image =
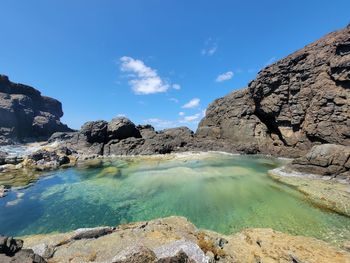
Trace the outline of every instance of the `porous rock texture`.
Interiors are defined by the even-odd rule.
[[[329,34],[324,37],[260,71],[256,79],[249,83],[248,87],[242,90],[236,91],[222,98],[215,100],[207,109],[205,118],[200,122],[196,137],[210,139],[223,139],[229,144],[236,145],[240,148],[256,149],[257,152],[294,157],[298,157],[305,153],[314,145],[326,143],[345,145],[350,145],[350,24],[346,28]]]
[[[62,105],[58,100],[44,96],[37,90],[29,86],[11,82],[6,75],[0,75],[0,145],[10,144],[16,142],[20,142],[30,140],[45,140],[55,132],[62,131],[71,131],[68,127],[60,122],[60,118],[63,116]]]
[[[150,125],[141,125],[137,126],[127,118],[123,117],[119,117],[113,119],[109,122],[103,120],[88,122],[84,124],[78,132],[62,133],[54,133],[48,142],[60,141],[64,145],[83,155],[102,155],[107,156],[112,155],[163,154],[175,151],[186,151],[185,146],[193,141],[193,132],[186,127],[181,127],[157,131]]]
[[[247,229],[233,235],[223,235],[215,232],[198,229],[183,217],[169,217],[149,221],[133,223],[118,226],[113,232],[94,238],[72,239],[73,233],[66,233],[30,236],[24,238],[24,247],[30,249],[38,246],[54,248],[55,253],[46,258],[49,262],[86,262],[151,263],[163,263],[167,262],[178,263],[188,262],[203,263],[223,262],[232,263],[250,262],[291,263],[301,262],[316,263],[345,263],[350,262],[350,256],[349,252],[334,247],[322,241],[309,237],[293,236],[270,229]]]

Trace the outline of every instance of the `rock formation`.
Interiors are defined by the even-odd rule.
[[[0,262],[5,263],[11,263],[9,262],[18,263],[44,263],[46,262],[42,257],[37,254],[31,249],[22,249],[23,245],[23,240],[18,239],[14,239],[13,237],[0,236]]]
[[[309,237],[293,236],[269,229],[247,229],[241,232],[227,236],[212,231],[200,230],[184,218],[180,217],[169,217],[147,221],[121,225],[111,231],[95,236],[86,235],[82,240],[72,238],[77,232],[30,236],[24,238],[24,247],[36,251],[49,262],[95,262],[142,263],[146,262],[155,263],[171,262],[175,263],[186,262],[204,263],[221,262],[225,263],[246,262],[283,262],[287,263],[304,262],[315,263],[350,262],[350,253],[344,250],[336,248],[322,241]],[[82,234],[86,231],[91,234],[93,229],[77,231]],[[100,232],[102,228],[98,228],[95,232]],[[53,250],[55,253],[47,253]]]
[[[62,131],[71,131],[68,127],[60,122],[60,119],[63,115],[62,106],[60,102],[52,98],[42,96],[40,92],[32,87],[21,84],[10,82],[7,76],[0,75],[0,144],[9,144],[15,142],[20,142],[28,140],[41,140],[46,139],[55,132]]]
[[[175,151],[184,151],[187,144],[193,141],[193,132],[186,127],[167,129],[160,131],[155,131],[151,125],[141,125],[137,126],[128,119],[124,117],[115,118],[108,122],[102,120],[85,123],[78,132],[62,133],[54,133],[48,142],[60,141],[70,148],[84,155],[125,155],[148,154],[163,154]]]
[[[256,79],[250,83],[247,88],[232,93],[222,98],[215,100],[207,109],[205,118],[200,122],[199,127],[196,133],[197,137],[208,139],[223,139],[228,143],[241,148],[255,148],[257,152],[295,157],[305,154],[313,145],[328,143],[350,145],[350,24],[344,29],[330,34],[260,71]]]
[[[330,144],[324,144],[322,145],[314,146],[306,155],[298,158],[294,160],[288,165],[286,169],[291,169],[298,172],[314,174],[328,176],[350,180],[350,146],[345,146]]]

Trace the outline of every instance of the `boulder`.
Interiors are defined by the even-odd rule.
[[[13,237],[1,236],[0,237],[0,254],[4,254],[8,256],[12,256],[21,249],[22,249],[23,245],[23,241],[19,239],[14,239]]]
[[[112,119],[108,124],[107,131],[107,133],[108,141],[118,139],[116,140],[120,140],[132,137],[137,138],[141,138],[141,135],[135,124],[128,119],[124,117],[120,117]]]

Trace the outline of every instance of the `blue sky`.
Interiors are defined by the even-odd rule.
[[[192,0],[33,0],[1,0],[0,73],[8,75],[12,81],[23,83],[36,87],[45,95],[59,99],[63,104],[64,115],[63,121],[74,128],[79,128],[85,121],[101,119],[109,120],[117,115],[125,115],[136,123],[150,123],[159,129],[167,127],[185,125],[195,130],[200,119],[209,103],[233,90],[245,87],[264,66],[302,47],[329,32],[345,27],[350,21],[350,1],[328,1],[324,0],[294,1],[269,0],[265,1]]]

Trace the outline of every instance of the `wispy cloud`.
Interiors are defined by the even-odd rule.
[[[175,103],[178,103],[180,101],[178,99],[174,98],[169,98],[169,101],[171,101]]]
[[[173,83],[172,88],[176,90],[180,90],[181,88],[182,87],[178,84],[174,84]]]
[[[182,106],[182,108],[195,108],[199,106],[200,100],[199,98],[194,98],[192,99],[187,103]]]
[[[158,75],[156,70],[150,67],[146,66],[144,62],[140,60],[125,56],[120,58],[121,65],[120,66],[120,71],[130,73],[129,78],[130,76],[129,84],[136,95],[140,95],[151,94],[165,92],[169,89],[170,85],[166,81],[162,80],[160,76]]]
[[[155,118],[149,118],[144,120],[145,123],[150,124],[156,128],[159,129],[169,128],[178,126],[176,121],[164,120],[165,119]]]
[[[186,114],[183,112],[179,112],[179,116],[184,116]]]
[[[218,45],[217,41],[216,41],[211,38],[207,39],[209,40],[206,40],[204,47],[201,51],[201,54],[204,56],[211,56],[215,54],[218,49]]]
[[[199,120],[200,116],[201,118],[201,113],[197,113],[197,114],[186,116],[184,116],[183,120],[180,121],[184,122],[192,122],[198,120]]]
[[[216,82],[221,82],[229,80],[234,76],[234,73],[231,71],[227,71],[229,72],[226,72],[218,76],[217,75]]]

